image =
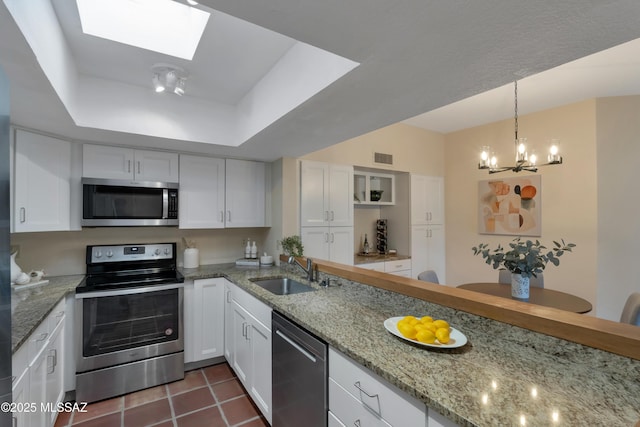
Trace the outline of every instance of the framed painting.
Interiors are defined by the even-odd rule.
[[[512,235],[521,236],[541,236],[541,175],[529,175],[524,177],[499,178],[479,181],[478,194],[478,226],[480,234]]]

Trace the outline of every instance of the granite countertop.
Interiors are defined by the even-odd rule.
[[[271,267],[237,267],[233,264],[220,264],[182,270],[186,280],[216,277],[225,277],[267,304],[323,339],[335,348],[440,413],[460,424],[474,426],[521,425],[524,418],[526,425],[580,426],[589,425],[632,426],[640,420],[640,361],[616,355],[403,295],[338,278],[340,285],[324,288],[311,284],[318,291],[284,296],[275,295],[254,284],[250,279],[261,277],[291,277],[305,283],[300,270],[293,266]],[[427,315],[448,320],[452,326],[465,334],[470,342],[458,349],[429,349],[409,343],[387,332],[383,325],[385,318],[408,314]],[[62,297],[73,290],[83,276],[54,277],[41,293],[35,293],[17,306],[13,316],[13,340],[14,350],[48,313]]]
[[[57,303],[67,295],[74,292],[76,287],[83,279],[85,275],[71,275],[69,276],[45,277],[50,282],[44,285],[21,289],[19,286],[12,290],[11,300],[12,302],[12,353],[14,353],[49,314],[53,309]]]
[[[364,255],[356,254],[354,256],[354,265],[356,266],[360,264],[375,263],[379,262],[392,261],[404,260],[412,258],[410,256],[402,255],[377,254]]]

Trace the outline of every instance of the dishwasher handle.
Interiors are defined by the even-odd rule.
[[[286,335],[279,329],[277,331],[276,329],[276,334],[305,356],[309,359],[315,364],[317,360],[315,356],[309,352],[291,338]]]

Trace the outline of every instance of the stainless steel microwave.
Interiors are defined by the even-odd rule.
[[[85,227],[141,226],[178,226],[178,183],[150,182],[135,182],[123,180],[84,178],[81,180],[82,186],[82,214],[81,225]]]

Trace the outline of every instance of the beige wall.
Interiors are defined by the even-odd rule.
[[[86,228],[81,231],[34,233],[15,233],[11,235],[11,246],[17,245],[21,248],[16,260],[19,266],[25,271],[44,269],[47,274],[52,276],[85,273],[85,254],[87,245],[106,244],[178,242],[178,264],[182,264],[183,246],[180,239],[194,240],[200,253],[200,263],[207,264],[232,262],[244,255],[243,241],[249,238],[256,241],[259,251],[262,252],[269,228],[205,230],[183,230],[173,227],[148,227],[110,228]]]
[[[640,157],[640,96],[597,99],[596,103],[598,148],[597,152],[598,202],[598,271],[597,316],[619,321],[621,310],[629,294],[633,292],[640,292],[640,280],[637,273],[640,256],[640,204],[636,182],[638,173],[637,161]]]
[[[539,155],[546,154],[546,139],[560,138],[564,165],[540,168],[538,172],[542,177],[542,234],[539,239],[547,245],[560,238],[577,245],[575,252],[562,256],[559,268],[552,265],[545,271],[545,287],[584,297],[595,305],[597,301],[597,238],[598,214],[596,168],[596,101],[592,100],[519,117],[520,136],[527,136],[530,145],[536,147]],[[445,156],[446,268],[447,282],[451,285],[482,281],[496,281],[498,274],[479,257],[474,257],[470,248],[482,242],[489,243],[493,247],[499,243],[507,244],[513,236],[478,235],[477,216],[477,181],[489,179],[488,172],[476,169],[480,146],[491,145],[499,156],[502,164],[512,163],[514,155],[513,136],[513,119],[499,122],[446,135]],[[504,172],[491,178],[512,176],[512,172]]]

